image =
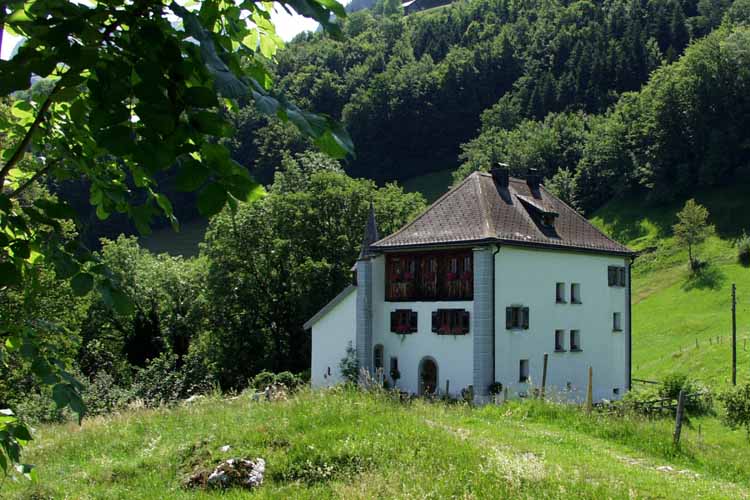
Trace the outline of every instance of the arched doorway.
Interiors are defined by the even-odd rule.
[[[430,357],[425,357],[420,361],[419,370],[419,394],[422,395],[435,394],[437,390],[438,380],[438,367],[436,361]]]

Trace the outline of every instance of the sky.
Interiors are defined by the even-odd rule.
[[[292,15],[287,12],[277,4],[275,10],[272,14],[272,19],[277,28],[277,32],[284,41],[290,41],[294,36],[303,31],[314,31],[317,27],[317,22],[296,14]],[[3,60],[8,60],[12,51],[20,39],[7,33],[3,33],[2,48],[2,52],[0,56]],[[349,0],[339,1],[346,6]]]

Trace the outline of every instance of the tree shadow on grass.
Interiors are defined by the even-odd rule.
[[[698,269],[692,272],[682,286],[683,291],[690,291],[694,289],[707,289],[716,290],[722,287],[726,279],[726,275],[718,266],[708,263],[703,263]]]

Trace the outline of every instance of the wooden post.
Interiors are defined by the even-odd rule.
[[[683,415],[684,411],[684,390],[680,390],[677,407],[675,421],[675,428],[673,438],[674,446],[679,447],[681,431]]]
[[[736,387],[736,368],[737,360],[736,337],[736,286],[733,282],[732,287],[732,384]]]
[[[450,382],[449,379],[446,379],[446,381],[445,396],[446,400],[450,399],[449,386]]]
[[[541,399],[544,399],[547,379],[548,355],[548,353],[544,353],[543,362],[543,367],[542,384],[541,391],[540,395]]]
[[[586,409],[587,413],[590,413],[592,411],[593,401],[593,371],[590,365],[588,372],[588,384],[587,388]]]

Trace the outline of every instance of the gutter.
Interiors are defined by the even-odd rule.
[[[627,279],[626,302],[628,327],[626,353],[626,365],[627,375],[626,380],[628,392],[632,389],[632,304],[631,271],[632,265],[635,259],[633,255],[627,265]]]
[[[500,252],[500,245],[496,245],[495,250],[492,255],[492,383],[496,383],[496,302],[495,298],[496,292],[495,256]]]

